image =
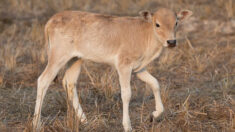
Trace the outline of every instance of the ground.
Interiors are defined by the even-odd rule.
[[[32,130],[31,126],[35,103],[37,79],[45,67],[47,62],[46,49],[44,43],[43,29],[46,22],[54,13],[64,10],[79,10],[123,16],[125,15],[136,16],[140,10],[149,9],[152,11],[160,7],[165,7],[170,8],[175,11],[182,9],[189,9],[193,11],[194,15],[178,29],[177,37],[179,45],[173,49],[165,49],[161,57],[152,62],[147,68],[159,81],[161,88],[161,95],[165,109],[163,115],[158,119],[150,121],[150,115],[154,108],[154,98],[150,88],[142,82],[133,74],[132,79],[132,99],[130,105],[130,115],[132,123],[133,131],[173,132],[184,131],[228,132],[235,131],[235,38],[235,2],[232,0],[199,0],[195,1],[189,0],[158,0],[152,1],[142,0],[138,1],[134,0],[105,0],[95,1],[89,0],[85,1],[79,0],[23,0],[19,1],[11,0],[0,0],[0,131],[23,131],[28,132]],[[46,95],[42,111],[42,117],[44,124],[43,130],[46,131],[103,131],[123,131],[121,120],[122,120],[122,105],[117,73],[114,68],[107,65],[90,62],[86,62],[82,67],[82,72],[79,78],[77,86],[79,96],[83,108],[88,118],[88,124],[84,125],[67,115],[67,109],[66,94],[62,87],[61,82],[66,67],[61,70],[57,79],[50,87]]]

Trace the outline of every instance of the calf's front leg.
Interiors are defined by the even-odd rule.
[[[122,123],[125,131],[126,132],[132,131],[130,118],[129,115],[129,104],[131,97],[131,89],[130,85],[131,75],[132,69],[128,67],[119,67],[118,70],[119,78],[121,89],[121,96],[123,104],[123,119]]]
[[[145,82],[149,85],[151,86],[155,99],[155,104],[156,110],[152,113],[155,119],[156,118],[164,111],[164,108],[161,100],[160,91],[160,87],[157,79],[150,74],[147,70],[145,70],[137,73],[137,77],[141,80]]]

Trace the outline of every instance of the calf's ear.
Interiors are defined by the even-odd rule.
[[[150,22],[152,21],[152,17],[153,15],[150,11],[146,10],[142,10],[144,11],[140,11],[139,13],[142,18],[147,21]]]
[[[181,10],[177,15],[177,19],[182,22],[188,19],[193,13],[192,11],[188,10]]]

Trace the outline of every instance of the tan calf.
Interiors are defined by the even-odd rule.
[[[76,11],[67,11],[54,15],[48,22],[45,27],[45,36],[48,47],[48,63],[45,69],[38,79],[37,94],[35,112],[33,122],[34,131],[39,131],[41,126],[40,121],[40,117],[43,100],[50,83],[56,76],[58,72],[67,62],[73,58],[77,58],[67,70],[63,80],[63,85],[67,92],[69,99],[72,103],[78,117],[82,122],[86,122],[86,117],[79,103],[76,88],[76,84],[81,68],[82,60],[90,60],[96,62],[107,63],[115,67],[118,71],[121,90],[121,96],[123,103],[123,126],[125,131],[132,131],[129,113],[129,104],[131,96],[131,90],[130,81],[132,72],[136,72],[138,77],[143,81],[150,85],[154,93],[156,104],[156,109],[153,113],[153,117],[158,117],[163,111],[163,105],[161,101],[158,82],[145,68],[149,63],[159,56],[164,46],[165,47],[175,47],[176,45],[175,34],[178,22],[180,22],[192,15],[192,11],[184,10],[177,14],[168,9],[162,8],[153,13],[146,11],[140,12],[140,17],[121,17],[104,15],[92,13]]]

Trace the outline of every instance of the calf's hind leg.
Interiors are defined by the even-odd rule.
[[[70,105],[68,104],[72,103],[72,105],[78,118],[82,123],[86,123],[87,121],[85,114],[83,112],[81,105],[80,105],[77,93],[76,84],[77,84],[77,80],[79,76],[81,70],[82,60],[77,58],[75,58],[71,60],[71,63],[65,73],[63,80],[63,86],[66,92],[67,92],[68,106],[68,113],[66,114],[70,114]]]
[[[37,93],[35,109],[33,120],[33,131],[40,131],[41,123],[40,121],[41,111],[43,100],[45,96],[47,90],[50,84],[57,74],[58,72],[61,68],[63,66],[67,63],[67,61],[71,59],[73,57],[68,55],[62,53],[62,52],[55,51],[53,52],[49,52],[54,54],[49,54],[48,59],[48,63],[45,69],[38,79],[37,86]]]

